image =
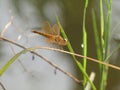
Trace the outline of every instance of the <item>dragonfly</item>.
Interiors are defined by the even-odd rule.
[[[50,23],[47,21],[45,22],[44,23],[42,29],[42,31],[34,30],[32,30],[32,32],[43,36],[46,37],[48,42],[53,43],[54,43],[60,46],[64,46],[67,45],[67,40],[60,36],[60,28],[58,24],[55,24],[51,27]]]

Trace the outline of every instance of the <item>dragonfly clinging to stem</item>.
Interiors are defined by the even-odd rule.
[[[47,42],[48,41],[52,43],[54,43],[60,46],[64,46],[67,45],[67,40],[61,37],[60,34],[60,28],[58,24],[55,24],[51,27],[50,23],[48,21],[44,22],[42,29],[44,31],[32,30],[33,33],[35,33],[39,34],[47,38]]]

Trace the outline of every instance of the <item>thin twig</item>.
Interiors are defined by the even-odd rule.
[[[103,62],[100,60],[89,57],[85,56],[75,53],[69,52],[67,51],[54,48],[45,47],[37,46],[32,48],[40,49],[38,48],[43,49],[44,49],[56,51],[68,54],[77,56],[78,57],[85,58],[89,60],[97,63],[102,64],[114,69],[119,70],[120,70],[120,67],[114,65],[104,62]]]
[[[65,70],[61,68],[57,65],[54,63],[50,61],[46,58],[36,52],[29,50],[30,52],[36,55],[41,58],[46,62],[57,69],[58,70],[60,71],[72,79],[77,83],[81,85],[82,85],[82,81],[78,79],[71,74],[66,71]],[[27,48],[19,44],[12,40],[10,40],[4,37],[0,36],[0,40],[2,40],[13,44],[21,48],[26,49],[27,49]]]
[[[3,36],[7,29],[7,28],[11,26],[13,19],[13,17],[10,18],[10,19],[1,32],[0,35]]]
[[[1,86],[3,90],[6,90],[3,84],[0,82],[0,86]]]

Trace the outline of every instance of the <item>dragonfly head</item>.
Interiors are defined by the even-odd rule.
[[[63,46],[67,45],[67,39],[63,39],[60,35],[59,37],[56,37],[55,40],[56,44],[61,45],[59,46]]]

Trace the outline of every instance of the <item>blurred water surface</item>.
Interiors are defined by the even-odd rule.
[[[52,45],[46,42],[44,37],[39,35],[39,36],[32,33],[31,34],[31,29],[33,28],[37,28],[41,27],[43,22],[45,21],[49,21],[52,25],[56,23],[56,17],[55,19],[56,14],[58,16],[67,35],[75,51],[76,52],[81,54],[82,50],[81,46],[82,42],[82,25],[83,15],[84,1],[82,0],[69,0],[69,2],[65,0],[1,0],[0,3],[0,30],[3,30],[4,26],[7,24],[11,17],[12,15],[13,19],[13,24],[7,28],[6,32],[4,34],[5,37],[16,41],[16,42],[21,44],[27,47],[36,46],[40,45],[41,46],[57,47],[54,45]],[[35,56],[35,60],[32,60],[32,54],[30,53],[25,53],[27,54],[23,55],[14,63],[11,66],[3,75],[0,79],[1,81],[5,86],[7,90],[57,90],[79,90],[83,88],[78,85],[72,80],[57,70],[57,74],[54,73],[55,69],[41,59]],[[78,69],[71,56],[64,54],[46,50],[37,50],[37,52],[46,57],[50,60],[54,62],[67,71],[80,78],[81,79],[81,74],[82,73],[78,72]],[[99,28],[99,25],[99,2],[95,0],[91,0],[91,2],[89,2],[89,6],[87,10],[86,21],[86,28],[88,35],[88,56],[95,58],[96,58],[95,46],[94,42],[92,22],[91,10],[93,7],[95,11],[97,16],[98,24],[97,22]],[[114,0],[113,2],[112,11],[111,21],[110,44],[110,51],[114,50],[115,47],[119,44],[119,0]],[[16,53],[23,49],[10,44],[0,41],[1,49],[0,54],[0,58],[1,60],[0,67],[4,65],[14,54],[10,47],[14,48],[15,53]],[[110,70],[108,78],[108,83],[107,90],[119,90],[119,87],[120,83],[118,77],[119,79],[119,71],[110,69]],[[96,74],[95,80],[95,84],[99,90],[100,77],[99,74],[99,65],[95,63],[91,62],[88,62],[88,73],[91,73],[93,70]],[[119,52],[116,52],[111,58],[112,63],[120,62],[119,61]],[[114,27],[117,25],[118,25],[115,29]],[[80,58],[79,60],[82,62]]]

